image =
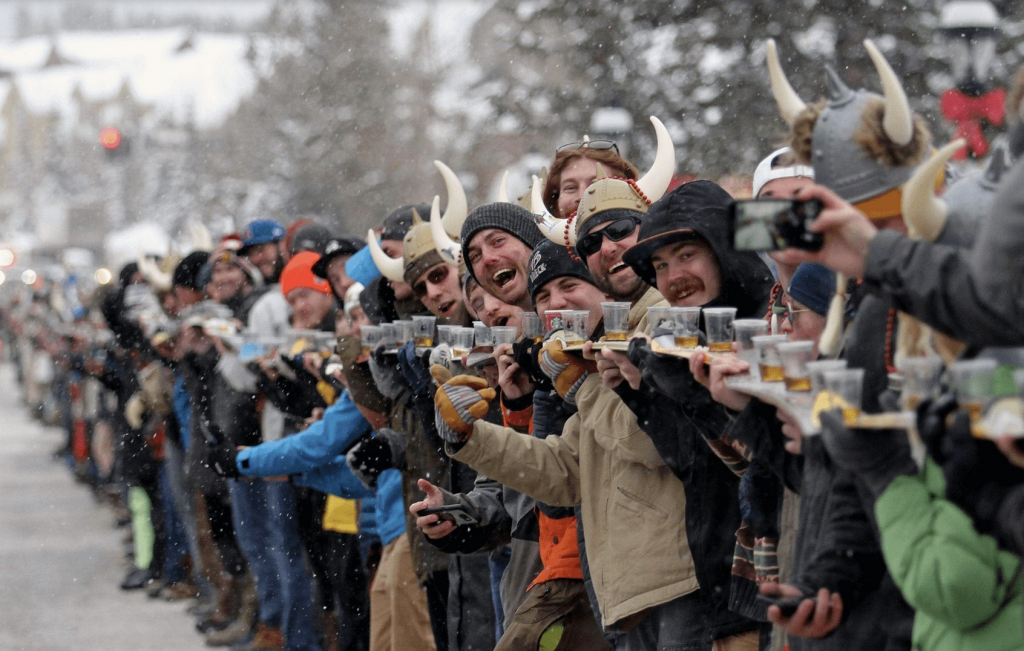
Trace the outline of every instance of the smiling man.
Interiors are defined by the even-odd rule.
[[[485,290],[506,303],[517,306],[524,310],[532,310],[527,284],[526,266],[532,250],[544,238],[533,215],[525,209],[510,203],[493,203],[478,207],[469,214],[461,230],[462,253],[469,272]]]
[[[403,244],[404,278],[418,300],[443,323],[455,325],[469,325],[470,321],[464,305],[459,278],[458,267],[444,261],[436,250],[429,223],[421,222],[418,216],[414,216],[414,223],[404,238]]]

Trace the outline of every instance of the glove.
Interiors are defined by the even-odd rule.
[[[383,471],[394,467],[393,456],[388,436],[375,436],[359,442],[351,448],[346,456],[346,463],[354,475],[369,489],[375,488],[378,477]]]
[[[683,404],[695,407],[694,400],[703,397],[710,401],[710,394],[694,379],[689,367],[689,361],[683,358],[664,355],[657,355],[652,352],[649,343],[642,338],[636,338],[631,341],[627,354],[630,361],[640,370],[643,383],[652,388],[659,393]]]
[[[928,400],[921,403],[918,407],[918,430],[931,458],[940,465],[944,465],[951,451],[950,441],[946,438],[946,423],[948,418],[958,407],[957,402],[952,394],[944,394],[934,400]]]
[[[489,402],[495,398],[496,392],[487,386],[487,382],[482,378],[466,375],[462,375],[452,378],[451,373],[438,364],[431,368],[431,374],[441,384],[435,395],[435,422],[438,433],[445,442],[451,444],[462,444],[472,435],[473,425],[477,420],[484,417],[489,411]]]
[[[559,339],[553,338],[544,344],[540,358],[540,367],[544,373],[553,382],[555,390],[568,404],[575,406],[575,400],[576,392],[591,373],[596,372],[596,364],[568,354],[563,351],[563,342]]]
[[[539,361],[544,342],[534,342],[528,339],[523,339],[513,345],[513,358],[523,371],[527,373],[534,385],[536,391],[553,392],[554,388],[550,378],[541,370]]]
[[[820,413],[823,442],[832,459],[838,466],[856,474],[861,478],[876,497],[880,496],[896,477],[918,473],[918,467],[911,457],[909,441],[905,432],[890,430],[852,430],[846,427],[840,409]]]
[[[217,445],[208,447],[206,460],[209,466],[220,476],[226,478],[238,478],[240,473],[237,467],[236,459],[238,455],[238,451],[235,446],[226,443],[222,443]]]
[[[436,386],[429,370],[429,362],[416,357],[414,342],[409,341],[398,350],[398,364],[404,378],[410,387],[414,395],[419,396],[427,395],[435,390]]]
[[[381,341],[371,353],[369,363],[370,371],[380,393],[390,399],[398,401],[410,390],[406,382],[399,367],[397,359],[385,355],[384,352],[386,347],[385,343]]]

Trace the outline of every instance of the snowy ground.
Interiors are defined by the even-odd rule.
[[[9,651],[191,651],[206,648],[182,602],[172,604],[147,598],[144,594],[123,592],[117,587],[125,573],[121,551],[121,531],[113,528],[111,510],[96,503],[88,489],[75,484],[65,466],[51,460],[50,455],[62,438],[58,429],[43,427],[26,415],[10,364],[0,367],[0,600],[0,650]]]

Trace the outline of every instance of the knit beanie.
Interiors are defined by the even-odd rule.
[[[565,245],[556,244],[544,238],[534,249],[530,257],[527,268],[528,288],[532,301],[540,289],[553,279],[569,276],[578,278],[590,284],[594,284],[593,279],[586,265],[581,261],[572,257]]]
[[[413,224],[413,209],[422,217],[429,216],[431,208],[429,204],[416,204],[414,205],[405,205],[395,210],[386,217],[384,221],[384,227],[380,235],[380,240],[387,240],[402,241]]]
[[[460,239],[462,246],[463,259],[468,260],[467,249],[474,236],[481,231],[489,229],[497,229],[502,230],[514,236],[522,241],[531,249],[535,248],[541,241],[546,239],[540,230],[533,214],[527,210],[517,205],[503,202],[482,205],[470,212],[462,227]],[[473,274],[472,265],[468,265],[468,272]]]
[[[379,271],[374,263],[368,246],[363,246],[359,251],[352,255],[349,259],[345,261],[345,270],[347,275],[354,281],[366,286],[381,275]]]
[[[787,292],[791,298],[806,306],[816,313],[823,316],[827,315],[830,302],[836,286],[835,273],[821,265],[813,263],[801,263],[793,275]]]
[[[172,286],[178,286],[197,291],[201,291],[203,287],[199,281],[200,272],[207,261],[209,257],[209,253],[204,251],[196,251],[191,253],[181,260],[175,268],[172,275]]]
[[[327,245],[332,241],[333,237],[329,229],[321,224],[312,223],[301,227],[295,231],[290,243],[290,247],[289,251],[293,255],[303,251],[310,251],[322,255],[325,253]]]
[[[328,295],[332,293],[329,283],[313,274],[312,267],[320,257],[319,254],[309,251],[304,251],[292,257],[281,273],[280,283],[282,294],[286,296],[292,290],[298,288],[308,288]]]

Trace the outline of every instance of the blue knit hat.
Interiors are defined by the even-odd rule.
[[[353,280],[367,286],[376,278],[380,276],[380,273],[373,261],[371,256],[369,247],[363,246],[360,250],[351,256],[345,263],[346,274]]]
[[[836,280],[835,273],[821,265],[813,263],[801,263],[793,275],[787,292],[791,298],[806,306],[816,313],[823,316],[827,315],[831,299],[835,292]]]

